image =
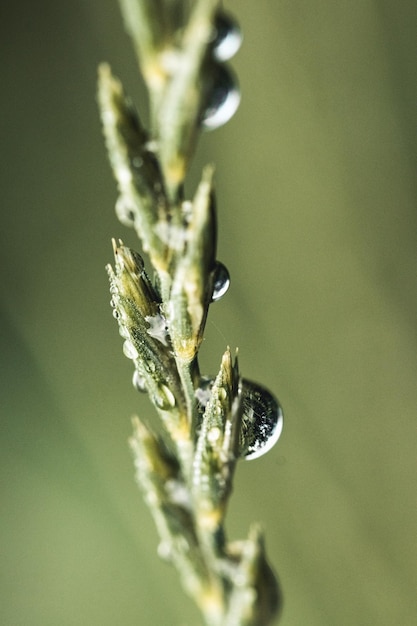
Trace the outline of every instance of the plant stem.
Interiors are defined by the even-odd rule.
[[[119,0],[127,29],[131,36],[149,93],[151,106],[151,130],[146,130],[108,65],[100,66],[98,97],[107,149],[120,194],[115,211],[126,226],[134,227],[156,275],[155,283],[147,277],[141,255],[114,241],[115,268],[108,266],[112,304],[124,343],[124,352],[133,362],[137,387],[148,392],[163,425],[160,435],[136,417],[131,445],[134,456],[137,480],[154,519],[161,541],[160,552],[176,566],[184,589],[198,605],[207,626],[268,626],[279,608],[278,586],[266,558],[263,535],[258,526],[254,526],[245,541],[227,542],[224,519],[232,490],[234,473],[239,456],[258,456],[283,420],[279,405],[268,391],[240,377],[237,362],[227,347],[216,378],[201,377],[197,360],[210,303],[217,298],[216,224],[212,166],[205,169],[193,200],[184,200],[184,183],[213,85],[214,76],[229,76],[214,59],[215,20],[221,10],[219,0],[196,0],[188,13],[183,1],[182,21],[174,15],[172,0]],[[229,96],[221,83],[223,100]]]

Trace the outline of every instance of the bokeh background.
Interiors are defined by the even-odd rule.
[[[264,523],[269,555],[279,575],[284,592],[283,626],[388,626],[417,624],[417,212],[416,201],[417,5],[415,1],[237,0],[226,5],[238,15],[246,41],[234,62],[244,95],[239,112],[227,126],[202,138],[187,192],[191,195],[202,164],[215,161],[219,212],[219,257],[230,269],[233,284],[226,298],[212,307],[201,357],[204,372],[215,372],[225,345],[239,346],[242,373],[271,387],[281,399],[287,417],[280,445],[262,459],[239,465],[229,519],[230,538],[244,537],[252,520]],[[127,445],[131,414],[151,415],[151,406],[130,387],[131,365],[124,357],[110,308],[105,264],[112,259],[110,238],[116,235],[135,248],[137,238],[115,220],[116,190],[106,158],[95,102],[96,65],[106,59],[146,116],[146,99],[129,39],[124,32],[116,0],[75,0],[68,2],[22,0],[2,4],[1,49],[1,401],[0,623],[5,626],[149,626],[201,624],[197,611],[183,595],[173,570],[156,558],[157,537],[150,516],[134,484],[132,461]]]

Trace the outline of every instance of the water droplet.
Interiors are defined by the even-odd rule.
[[[240,441],[240,455],[247,460],[251,460],[260,457],[271,449],[278,440],[281,434],[283,426],[283,412],[276,398],[265,388],[245,379],[242,382],[242,394],[243,410]]]
[[[222,432],[219,427],[212,427],[208,432],[207,436],[207,440],[212,444],[215,444],[220,438],[222,434]]]
[[[146,393],[147,391],[146,385],[145,383],[145,379],[136,369],[133,374],[132,381],[134,388],[138,391],[142,393]]]
[[[243,378],[242,383],[242,417],[239,441],[239,456],[248,460],[258,458],[270,450],[277,442],[281,434],[283,426],[283,412],[276,398],[266,388]],[[211,390],[216,378],[208,377],[203,377],[195,394],[199,403],[205,407],[211,396]],[[215,437],[214,431],[211,437]]]
[[[169,410],[173,408],[176,404],[175,397],[171,390],[165,385],[161,384],[158,388],[157,392],[154,396],[154,401],[157,407],[163,410]]]
[[[214,28],[215,26],[215,33],[212,48],[213,56],[219,61],[225,61],[233,57],[239,49],[242,42],[242,33],[235,19],[228,13],[221,11],[219,11],[215,17]]]
[[[135,213],[126,198],[122,195],[120,195],[116,202],[115,208],[116,214],[120,222],[126,226],[130,227],[134,224],[135,218]]]
[[[208,95],[201,122],[204,129],[209,130],[215,129],[229,121],[236,111],[240,102],[240,93],[235,76],[230,69],[222,65],[214,64],[210,69],[209,82],[207,90]]]
[[[126,339],[129,339],[130,335],[128,330],[126,327],[122,326],[119,325],[119,332],[120,336]]]
[[[138,356],[138,352],[134,346],[130,339],[126,339],[123,344],[123,352],[126,357],[130,359],[136,359]]]
[[[163,560],[168,563],[172,561],[172,558],[173,552],[171,544],[167,541],[161,541],[158,546],[157,551],[158,556]]]
[[[230,276],[228,271],[226,267],[220,262],[216,262],[213,278],[213,286],[212,301],[216,301],[220,299],[227,291],[230,285]]]
[[[117,309],[113,309],[112,314],[115,319],[119,319],[120,315]]]

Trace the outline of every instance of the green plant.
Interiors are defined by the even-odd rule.
[[[169,0],[120,0],[126,27],[132,37],[150,97],[150,131],[146,130],[119,82],[106,64],[100,67],[98,97],[107,148],[120,195],[115,209],[121,222],[135,229],[155,274],[154,281],[148,277],[141,255],[113,239],[115,267],[108,266],[112,304],[122,337],[124,354],[134,362],[134,384],[139,390],[147,392],[158,413],[162,427],[156,431],[137,417],[134,421],[134,434],[131,440],[139,483],[156,524],[161,540],[160,552],[176,566],[184,589],[196,601],[208,626],[261,626],[270,623],[280,606],[277,582],[266,558],[263,536],[259,526],[254,525],[245,541],[227,542],[224,521],[238,458],[254,458],[267,451],[280,435],[283,416],[278,402],[265,388],[240,377],[237,361],[227,347],[216,378],[202,376],[197,361],[209,306],[226,291],[230,280],[226,268],[216,260],[216,224],[212,166],[206,166],[192,202],[184,198],[184,183],[200,129],[218,127],[233,114],[240,99],[233,75],[225,63],[237,48],[241,38],[234,22],[221,8],[218,0],[196,0],[190,8],[187,3]]]

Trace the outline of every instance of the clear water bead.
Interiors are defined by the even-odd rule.
[[[127,339],[129,339],[130,335],[128,330],[126,327],[119,325],[119,334],[122,338]]]
[[[228,67],[214,63],[210,70],[209,83],[207,91],[208,95],[201,121],[202,127],[207,130],[214,130],[229,121],[236,111],[240,102],[240,91],[238,87],[236,78]]]
[[[161,541],[158,545],[157,549],[157,553],[161,560],[165,561],[165,562],[169,563],[173,560],[172,559],[173,552],[171,543],[167,541]]]
[[[130,339],[126,339],[123,344],[123,352],[126,357],[133,360],[137,358],[138,356],[138,352],[134,346]]]
[[[268,452],[277,442],[281,434],[283,426],[283,412],[276,398],[265,388],[245,379],[242,382],[242,393],[243,411],[240,438],[240,455],[247,460],[251,460],[259,457]]]
[[[212,47],[213,56],[219,61],[223,62],[233,57],[240,48],[242,41],[242,33],[235,19],[228,13],[221,11],[219,11],[215,17],[214,28],[215,32]]]
[[[212,302],[216,301],[222,298],[228,290],[230,285],[230,275],[226,267],[221,263],[217,261],[213,273],[213,292],[211,298]]]
[[[120,195],[116,202],[115,208],[116,214],[120,222],[126,226],[130,227],[134,224],[135,220],[135,213],[128,201],[123,195]]]
[[[170,390],[168,386],[162,384],[158,387],[157,391],[153,397],[154,402],[157,407],[163,410],[169,410],[175,407],[176,402],[175,397],[171,390]]]
[[[247,460],[253,460],[265,454],[277,443],[283,428],[283,413],[280,404],[272,393],[264,387],[243,378],[242,383],[242,417],[239,441],[238,456]],[[211,392],[215,379],[211,377],[202,377],[198,388],[195,393],[196,398],[204,409],[211,398]]]
[[[145,380],[145,379],[136,369],[133,374],[132,381],[134,388],[138,391],[142,393],[146,393],[147,391]]]

